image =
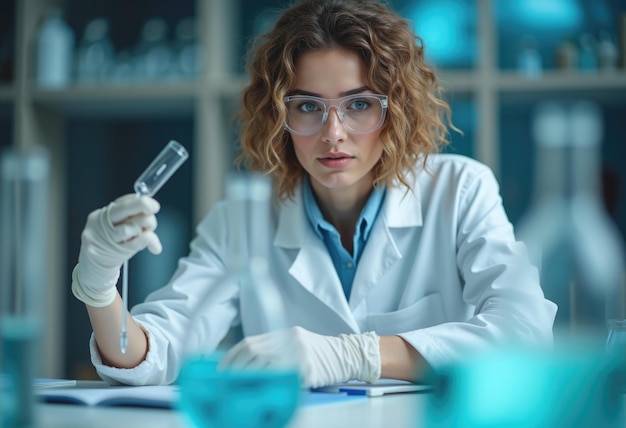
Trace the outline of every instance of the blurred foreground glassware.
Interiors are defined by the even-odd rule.
[[[617,362],[601,351],[591,349],[581,344],[570,344],[551,351],[543,350],[505,348],[470,358],[457,365],[441,368],[432,393],[426,397],[423,426],[442,428],[494,428],[498,427],[515,428],[587,428],[591,427],[620,428],[624,426],[624,400],[619,381]]]
[[[622,391],[626,391],[626,319],[611,319],[608,323],[608,327],[609,331],[606,346],[608,355],[616,359],[620,364],[620,368],[619,373],[621,389]]]
[[[240,310],[257,311],[260,322],[259,329],[268,332],[286,331],[286,324],[280,291],[272,279],[266,257],[270,248],[269,229],[272,188],[269,177],[254,174],[232,173],[227,178],[228,220],[230,224],[228,228],[231,251],[227,254],[228,274],[210,288],[195,309],[188,331],[185,359],[179,378],[181,397],[180,407],[196,427],[208,428],[217,427],[259,427],[274,428],[287,426],[298,405],[301,392],[297,365],[298,359],[289,343],[288,334],[275,336],[276,343],[269,345],[284,351],[282,359],[270,368],[222,368],[217,365],[223,352],[199,341],[196,329],[209,329],[202,315],[210,314],[221,299],[227,299],[223,292],[233,281],[238,283],[240,296]]]
[[[561,103],[544,103],[537,108],[534,121],[534,138],[537,146],[536,161],[535,196],[530,210],[519,224],[519,238],[527,244],[530,254],[540,270],[541,283],[546,297],[559,305],[554,328],[556,345],[562,339],[594,340],[595,345],[603,349],[605,345],[608,319],[624,319],[624,287],[622,283],[624,268],[624,254],[619,232],[610,219],[600,199],[599,170],[600,144],[602,137],[602,116],[597,106],[589,102]]]
[[[622,358],[626,357],[626,320],[611,319],[608,324],[609,332],[607,340],[607,348],[615,351],[619,353]]]
[[[0,382],[0,426],[7,428],[36,427],[33,392],[33,382],[37,365],[38,348],[41,334],[47,276],[46,271],[47,260],[46,256],[47,232],[46,222],[49,168],[49,157],[44,149],[39,148],[26,152],[8,149],[0,155],[0,237],[0,331],[1,335],[0,356],[1,377]]]

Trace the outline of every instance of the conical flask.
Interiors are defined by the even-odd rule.
[[[534,199],[530,210],[518,225],[519,236],[526,244],[540,271],[541,283],[546,297],[559,305],[554,328],[556,344],[560,340],[591,340],[600,345],[606,340],[608,319],[624,317],[624,298],[623,287],[624,259],[623,244],[618,230],[611,221],[602,204],[599,181],[600,145],[602,138],[602,117],[599,108],[590,102],[581,101],[568,104],[555,102],[542,104],[537,108],[534,120],[534,138],[537,148]]]
[[[288,423],[297,408],[301,394],[297,358],[289,342],[281,295],[271,278],[268,264],[270,211],[272,187],[268,177],[254,174],[232,173],[227,177],[226,204],[228,246],[227,273],[208,290],[197,306],[191,319],[184,360],[179,379],[181,390],[181,408],[196,427],[283,427]],[[197,328],[207,328],[203,317],[213,309],[216,303],[232,293],[233,286],[238,287],[240,295],[248,294],[238,300],[255,303],[244,307],[240,304],[239,311],[257,311],[256,317],[266,332],[275,332],[275,343],[269,345],[283,350],[284,361],[275,361],[272,367],[256,367],[241,369],[220,366],[219,362],[224,350],[206,348],[201,336],[194,333]]]

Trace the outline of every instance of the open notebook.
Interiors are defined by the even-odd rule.
[[[100,387],[74,387],[46,388],[36,389],[35,393],[40,401],[47,403],[69,404],[95,406],[114,407],[138,407],[168,409],[174,409],[178,407],[179,393],[179,387],[174,385],[162,386],[108,386],[104,385]],[[316,392],[303,390],[300,402],[300,406],[304,407],[336,404],[360,400],[366,398],[365,396],[358,396],[341,393]]]
[[[77,386],[73,387],[46,388],[36,389],[35,393],[39,400],[48,403],[56,403],[99,406],[145,407],[170,409],[176,407],[179,395],[178,387],[169,385],[165,386],[113,386],[104,385],[96,387],[92,386],[86,387]]]
[[[35,393],[40,401],[48,403],[58,403],[97,406],[107,406],[140,407],[171,409],[178,407],[179,393],[179,387],[175,385],[157,386],[109,386],[105,384],[85,387],[80,385],[75,386],[36,388]],[[307,406],[326,405],[351,401],[392,393],[422,391],[427,390],[428,386],[412,384],[407,382],[384,379],[373,385],[358,382],[354,382],[317,389],[310,391],[303,390],[300,405]]]

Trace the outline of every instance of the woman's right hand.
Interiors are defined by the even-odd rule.
[[[154,198],[132,194],[128,194],[120,197],[106,206],[90,213],[81,236],[81,248],[79,254],[79,260],[72,274],[72,291],[78,299],[91,306],[100,307],[111,305],[117,293],[116,286],[122,264],[146,247],[152,254],[159,254],[162,250],[161,242],[154,231],[157,226],[156,214],[161,207]]]

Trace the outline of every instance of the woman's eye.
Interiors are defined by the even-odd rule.
[[[367,100],[361,99],[356,99],[358,100],[354,100],[349,104],[348,108],[351,110],[356,110],[358,111],[367,109],[370,105],[370,104]]]
[[[304,102],[300,105],[299,109],[303,112],[313,112],[319,110],[319,108],[315,103],[309,102]]]

